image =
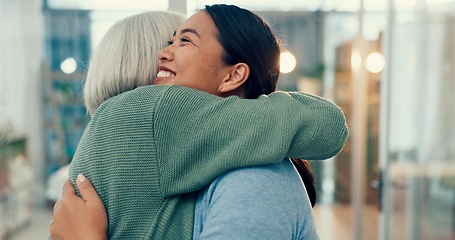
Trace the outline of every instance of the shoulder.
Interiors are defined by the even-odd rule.
[[[220,198],[225,199],[229,197],[231,201],[238,202],[245,201],[245,204],[253,203],[250,199],[265,198],[267,199],[266,205],[274,206],[283,204],[294,207],[300,204],[301,199],[307,199],[308,197],[305,189],[300,177],[292,164],[287,158],[277,164],[270,164],[248,167],[234,169],[220,176],[211,183],[207,190],[207,194],[212,198]]]
[[[214,184],[221,185],[228,184],[231,186],[234,184],[239,184],[242,186],[247,187],[251,185],[254,185],[261,188],[261,187],[282,185],[286,185],[290,188],[301,188],[301,183],[300,178],[298,174],[292,164],[290,160],[286,158],[282,161],[278,163],[239,168],[234,169],[223,174],[213,181]]]
[[[297,237],[314,222],[312,211],[306,192],[298,174],[290,161],[286,159],[279,163],[235,169],[222,175],[212,182],[210,186],[200,193],[198,200],[198,209],[205,214],[202,218],[204,227],[201,236],[216,235],[233,237],[239,235],[251,237],[251,239],[260,239],[259,236],[272,237],[276,239],[296,239],[289,236]],[[303,223],[300,219],[309,219],[310,225]]]
[[[135,108],[140,107],[144,108],[144,105],[153,105],[168,91],[169,87],[165,86],[153,85],[147,86],[139,87],[135,89],[121,93],[104,101],[97,109],[93,117],[95,117],[103,112],[114,110],[122,109],[127,111]]]

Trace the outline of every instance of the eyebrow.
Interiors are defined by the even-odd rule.
[[[182,34],[187,33],[192,33],[196,35],[196,36],[200,38],[200,36],[196,30],[192,28],[187,28],[180,30],[181,35]],[[175,30],[173,36],[177,35],[176,34]]]

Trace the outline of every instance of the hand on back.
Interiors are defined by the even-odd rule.
[[[68,179],[63,186],[62,197],[54,206],[53,220],[49,229],[51,240],[67,240],[75,239],[98,240],[107,239],[107,224],[108,222],[106,212],[103,204],[92,184],[81,174],[77,177],[77,186],[80,191],[81,197],[77,196],[75,189]]]

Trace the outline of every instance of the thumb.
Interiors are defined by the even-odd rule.
[[[82,199],[86,202],[88,202],[101,201],[96,191],[93,186],[87,178],[82,174],[78,174],[76,183],[80,193]]]

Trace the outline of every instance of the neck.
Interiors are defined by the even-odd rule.
[[[243,88],[241,89],[236,89],[232,91],[223,93],[219,96],[223,97],[236,96],[237,96],[241,98],[245,98],[246,95]]]

